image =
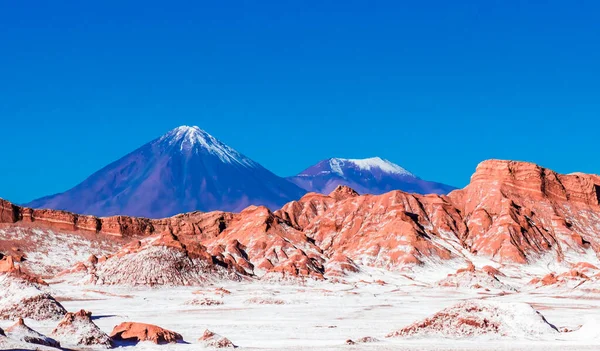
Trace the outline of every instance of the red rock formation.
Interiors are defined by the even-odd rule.
[[[575,282],[575,284],[579,285],[584,282],[590,280],[590,277],[576,269],[572,269],[572,270],[565,272],[559,274],[552,272],[540,278],[536,278],[532,279],[529,283],[531,285],[542,286],[559,285],[563,286],[570,282]]]
[[[113,346],[113,342],[110,337],[94,324],[91,318],[91,312],[81,310],[75,313],[70,312],[65,315],[56,328],[52,331],[51,336],[60,341],[62,345],[79,346],[92,346],[110,348]]]
[[[5,256],[0,259],[0,272],[20,272],[20,271],[19,267],[15,265],[15,262],[13,257],[9,255]]]
[[[464,239],[465,245],[474,253],[492,257],[501,262],[514,262],[525,263],[529,255],[543,254],[552,251],[561,259],[566,248],[581,251],[587,248],[591,242],[598,249],[598,240],[592,228],[599,223],[594,217],[600,210],[598,205],[600,177],[593,175],[574,174],[570,175],[561,175],[533,164],[521,162],[491,160],[480,163],[467,188],[452,192],[449,196],[456,207],[460,210],[468,229],[468,234]]]
[[[111,338],[116,341],[132,341],[136,342],[145,341],[150,341],[156,344],[176,343],[183,341],[183,337],[179,334],[162,328],[155,325],[131,322],[124,322],[114,327],[114,328],[111,334]]]
[[[216,238],[207,245],[209,252],[223,261],[230,264],[234,263],[238,266],[242,267],[247,274],[259,276],[280,277],[307,277],[322,278],[324,269],[323,265],[325,258],[318,247],[301,231],[295,228],[281,218],[277,216],[265,207],[251,206],[243,211],[231,221],[226,229]]]
[[[0,223],[16,223],[19,219],[19,215],[20,207],[17,206],[5,200],[0,199]]]
[[[497,269],[493,267],[489,266],[486,265],[481,268],[482,271],[492,276],[496,277],[500,276],[504,277],[505,276],[502,272]]]
[[[230,340],[226,338],[207,329],[203,334],[203,336],[198,341],[202,341],[205,347],[214,348],[236,348],[237,346],[233,344]]]
[[[100,237],[131,242],[115,255],[76,267],[73,271],[85,271],[98,277],[97,281],[112,284],[165,284],[174,273],[173,284],[197,284],[199,280],[187,277],[185,272],[193,268],[184,264],[187,259],[202,262],[201,275],[220,275],[223,271],[243,276],[271,279],[322,278],[342,275],[360,270],[361,265],[398,269],[453,259],[469,262],[467,253],[487,257],[499,263],[526,263],[545,255],[554,255],[560,262],[569,250],[574,256],[600,250],[600,189],[600,176],[578,174],[562,175],[529,163],[508,161],[490,160],[479,165],[469,185],[446,196],[428,195],[424,196],[395,191],[386,194],[360,196],[347,187],[339,187],[329,195],[308,194],[274,212],[262,207],[252,206],[237,214],[221,212],[202,213],[195,212],[157,220],[119,216],[103,218],[77,215],[62,211],[34,210],[15,206],[5,201],[1,202],[0,220],[7,226],[41,226],[80,235],[85,232]],[[141,264],[149,258],[162,267],[151,279],[137,279],[147,273],[140,271],[132,281],[109,278],[123,276],[121,270]]]
[[[306,234],[314,240],[327,256],[342,254],[357,263],[392,268],[407,265],[424,263],[430,256],[443,260],[454,257],[449,250],[431,240],[434,235],[441,239],[447,232],[461,231],[464,226],[460,222],[460,215],[444,199],[437,196],[421,196],[394,191],[386,194],[375,196],[367,195],[338,201],[323,214],[314,220],[305,230]],[[444,212],[444,218],[435,215]]]

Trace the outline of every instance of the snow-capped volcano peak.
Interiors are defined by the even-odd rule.
[[[353,166],[363,171],[372,171],[377,169],[383,172],[398,175],[414,177],[414,175],[402,167],[387,160],[377,157],[371,157],[373,158],[359,159],[351,159],[333,158],[329,160],[329,164],[333,172],[343,175],[343,168],[345,165],[349,166]]]
[[[250,205],[263,205],[275,210],[290,201],[299,199],[306,191],[283,178],[279,177],[196,126],[180,126],[149,142],[103,168],[73,188],[63,193],[42,198],[29,203],[33,207],[58,209],[100,216],[125,215],[155,218],[162,218],[185,212],[222,210],[238,212]]]
[[[233,164],[237,164],[248,167],[255,167],[258,165],[253,161],[212,136],[197,126],[189,126],[183,125],[170,131],[157,140],[160,143],[165,143],[170,146],[178,145],[180,151],[188,151],[208,153],[217,157],[223,162]]]
[[[328,194],[340,185],[347,186],[362,194],[381,194],[393,190],[400,190],[425,194],[429,193],[446,194],[455,188],[442,184],[423,180],[402,167],[379,157],[371,157],[373,158],[357,159],[331,158],[322,161],[308,168],[296,176],[286,178],[290,181],[308,191]]]
[[[319,174],[335,174],[342,177],[348,176],[352,173],[373,173],[393,175],[393,176],[410,177],[415,178],[415,175],[398,165],[378,157],[371,157],[373,158],[357,159],[331,158],[323,161],[314,166],[307,169],[299,175],[306,175],[311,176]]]

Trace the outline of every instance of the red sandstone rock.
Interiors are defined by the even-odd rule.
[[[536,278],[532,279],[529,283],[531,285],[543,286],[560,285],[566,285],[568,282],[573,281],[579,284],[579,283],[590,280],[590,277],[575,269],[558,274],[552,272],[540,278]]]
[[[247,274],[260,277],[279,278],[311,277],[322,280],[324,269],[323,264],[326,259],[319,248],[301,231],[295,228],[276,215],[265,207],[251,206],[243,211],[230,222],[228,227],[214,240],[206,244],[210,253],[226,263],[242,267]]]
[[[111,348],[113,343],[110,337],[94,324],[91,318],[91,312],[80,310],[79,312],[73,313],[70,312],[65,315],[56,328],[52,331],[51,336],[60,341],[62,345],[83,346],[94,346],[106,348]]]
[[[20,271],[19,267],[16,266],[14,260],[12,256],[8,255],[9,256],[5,256],[0,259],[0,272],[16,272]]]
[[[326,256],[344,255],[356,263],[388,268],[401,267],[409,265],[423,264],[430,257],[443,260],[454,258],[453,254],[447,249],[434,243],[429,237],[433,235],[444,236],[446,232],[460,231],[460,214],[441,198],[437,196],[424,197],[397,191],[389,193],[377,196],[367,195],[341,200],[332,205],[328,210],[306,227],[305,233],[314,240],[317,245],[323,249]],[[427,212],[427,208],[436,213],[443,210],[444,218],[431,217]],[[431,233],[426,231],[425,227],[432,227]],[[432,220],[436,222],[437,229]]]
[[[467,188],[452,192],[449,197],[465,218],[469,233],[464,239],[466,245],[472,252],[494,258],[500,262],[515,262],[526,263],[529,253],[538,254],[554,251],[560,259],[564,250],[569,249],[581,251],[591,242],[597,245],[597,240],[590,230],[596,222],[591,214],[599,212],[598,203],[600,178],[593,175],[561,175],[533,164],[521,162],[490,160],[480,163]],[[578,216],[571,215],[578,212]]]
[[[80,235],[89,235],[123,241],[132,241],[116,254],[106,258],[92,259],[73,269],[72,274],[84,272],[95,282],[111,284],[200,284],[212,276],[220,278],[224,275],[270,279],[294,279],[334,277],[359,270],[360,265],[397,269],[454,259],[470,263],[458,251],[467,250],[475,255],[488,257],[499,263],[526,263],[546,253],[552,253],[561,261],[566,251],[583,254],[588,248],[600,253],[600,239],[595,228],[600,227],[600,177],[582,174],[562,175],[529,163],[489,160],[479,165],[469,185],[446,196],[409,194],[398,191],[376,196],[369,195],[359,196],[348,187],[340,187],[328,195],[308,194],[274,212],[262,207],[252,206],[237,214],[221,212],[202,213],[195,212],[157,220],[119,216],[104,218],[77,215],[62,211],[24,209],[1,200],[0,222],[10,226],[44,227]],[[148,273],[141,266],[145,260],[151,260],[159,269]],[[200,264],[185,265],[191,258]],[[490,275],[499,276],[496,272],[489,270]],[[5,262],[0,267],[11,266]]]
[[[466,268],[458,269],[456,272],[456,274],[459,274],[465,272],[474,272],[476,271],[475,267],[472,262],[470,262],[469,260],[468,265]]]
[[[137,342],[144,341],[150,341],[156,344],[176,343],[183,341],[183,337],[179,334],[154,325],[141,323],[129,322],[124,322],[114,327],[110,337],[114,340],[131,341]]]
[[[495,277],[500,276],[504,277],[505,275],[497,269],[493,267],[489,266],[485,265],[487,266],[483,266],[481,270],[484,272],[485,272],[490,275],[495,276]]]
[[[337,201],[343,200],[359,196],[359,193],[347,186],[341,185],[340,185],[330,193],[329,196]]]
[[[228,339],[207,329],[199,340],[202,341],[205,347],[218,348],[235,348],[237,347]]]

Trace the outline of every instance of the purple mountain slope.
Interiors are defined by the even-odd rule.
[[[163,136],[150,142],[97,172],[75,187],[65,192],[35,200],[26,205],[35,208],[59,209],[100,216],[123,215],[159,218],[197,210],[204,211],[221,210],[238,212],[250,205],[264,205],[275,210],[290,201],[300,198],[306,191],[286,180],[275,175],[257,163],[229,147],[197,127],[182,126],[172,130]]]
[[[340,185],[349,186],[361,194],[380,194],[394,190],[400,190],[422,194],[446,194],[456,188],[439,183],[422,180],[403,168],[379,157],[365,159],[349,159],[333,158],[322,161],[304,171],[298,175],[287,179],[308,191],[327,194]]]

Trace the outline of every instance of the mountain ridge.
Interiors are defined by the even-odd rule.
[[[362,194],[381,194],[394,190],[399,190],[424,194],[432,193],[437,194],[446,194],[457,188],[445,184],[423,180],[404,168],[380,157],[370,157],[372,158],[360,159],[330,158],[319,162],[303,171],[297,175],[285,178],[309,192],[328,193],[334,190],[337,186],[342,185],[348,186]]]
[[[418,195],[396,190],[380,195],[359,195],[348,187],[340,186],[328,195],[309,193],[298,200],[289,202],[275,212],[261,206],[251,206],[238,213],[215,211],[206,213],[193,212],[162,219],[153,219],[118,216],[100,218],[61,211],[24,208],[0,200],[0,222],[18,228],[48,228],[57,232],[106,234],[111,240],[144,238],[146,244],[131,243],[143,256],[166,249],[189,255],[194,253],[185,248],[198,248],[197,254],[225,265],[233,272],[255,277],[312,277],[318,279],[339,276],[369,266],[394,270],[428,266],[435,267],[442,263],[468,265],[478,260],[501,268],[510,265],[533,264],[550,259],[568,269],[585,261],[599,268],[600,237],[596,230],[600,225],[600,176],[584,174],[563,175],[531,163],[489,160],[479,164],[468,185],[447,195]],[[18,256],[39,248],[30,245],[18,250],[23,243],[9,239],[2,243],[7,254]],[[128,272],[120,268],[123,255],[130,252],[127,245],[122,253],[108,256],[108,266],[98,261],[101,267],[118,268],[125,280]]]
[[[242,210],[250,205],[263,205],[273,210],[279,208],[289,201],[296,200],[308,192],[330,193],[339,185],[347,185],[362,194],[381,194],[394,189],[424,194],[429,193],[445,194],[455,188],[440,183],[424,181],[402,167],[379,157],[360,159],[330,158],[308,168],[297,176],[284,178],[276,175],[258,163],[222,142],[197,126],[184,126],[173,129],[143,145],[92,174],[74,187],[63,192],[43,197],[24,204],[26,207],[55,209],[99,216],[124,215],[139,217],[161,218],[184,212],[221,210],[234,212]]]

